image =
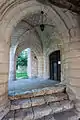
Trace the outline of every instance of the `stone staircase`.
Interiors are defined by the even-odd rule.
[[[65,86],[61,85],[57,85],[53,87],[48,87],[40,89],[30,90],[32,91],[27,91],[25,94],[21,95],[9,96],[9,98],[11,101],[11,107],[10,112],[2,119],[5,120],[14,120],[14,116],[15,118],[15,120],[42,120],[47,119],[46,116],[52,116],[52,115],[60,113],[65,111],[72,110],[74,108],[74,104],[69,99],[67,94],[66,93]],[[54,120],[53,117],[52,120]]]

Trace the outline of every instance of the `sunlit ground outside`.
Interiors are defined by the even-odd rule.
[[[16,62],[16,79],[28,79],[27,66],[27,49],[26,49],[22,51],[19,55]]]
[[[16,71],[16,79],[22,79],[20,78],[24,79],[28,79],[28,74],[26,72],[22,73],[17,73]]]

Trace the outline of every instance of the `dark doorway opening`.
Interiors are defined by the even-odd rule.
[[[50,54],[49,58],[50,66],[50,79],[54,80],[61,81],[61,65],[60,54],[60,50],[58,50]]]

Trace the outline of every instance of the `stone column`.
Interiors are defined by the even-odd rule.
[[[12,81],[16,79],[16,71],[15,67],[16,67],[15,54],[15,46],[12,46],[10,49],[10,57],[9,70],[9,80]]]
[[[27,54],[28,58],[27,63],[28,61],[27,67],[27,71],[29,78],[33,77],[31,75],[31,49],[29,48],[27,48]]]
[[[43,63],[44,65],[43,60],[43,56],[38,56],[38,76],[39,78],[43,78]]]
[[[49,77],[49,60],[48,56],[44,55],[44,79],[48,79]]]
[[[8,92],[8,76],[9,62],[9,46],[5,41],[1,41],[0,39],[0,120],[2,119],[4,115],[8,113],[9,109]]]
[[[32,65],[31,70],[31,74],[32,78],[34,78],[38,77],[38,61],[36,56],[32,50],[31,55],[31,67]]]

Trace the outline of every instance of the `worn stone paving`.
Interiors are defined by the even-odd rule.
[[[40,119],[36,119],[39,120],[79,120],[75,110],[76,109],[72,109],[65,112],[62,112],[52,115],[47,116]]]
[[[11,100],[18,99],[24,99],[22,98],[26,99],[24,98],[30,98],[39,96],[43,96],[57,93],[60,92],[58,93],[63,92],[65,92],[66,86],[64,85],[60,85],[62,84],[58,85],[60,84],[56,85],[52,86],[54,87],[48,87],[37,89],[33,89],[29,91],[22,92],[18,94],[16,91],[15,95],[13,92],[15,91],[10,91],[13,93],[9,95],[9,99]]]
[[[45,103],[44,105],[36,106],[30,106],[32,107],[25,109],[27,108],[15,110],[11,110],[3,120],[9,119],[7,120],[13,120],[14,116],[16,120],[35,120],[43,117],[49,115],[56,114],[56,113],[68,110],[72,109],[74,106],[72,102],[68,100],[64,100],[64,101],[57,102],[47,103],[49,104]]]
[[[34,89],[45,88],[46,87],[50,87],[55,86],[53,85],[60,83],[57,81],[51,80],[45,79],[47,80],[36,78],[34,79],[24,79],[13,81],[9,81],[8,86],[8,93],[9,95],[13,95],[16,94],[14,95],[19,94],[24,94],[27,92],[25,91],[30,91]]]
[[[38,119],[45,120],[58,120],[58,117],[57,119],[56,114],[59,113],[69,110],[73,109],[74,107],[74,106],[73,102],[69,100],[67,93],[66,95],[66,91],[65,88],[67,87],[61,84],[57,84],[52,87],[47,87],[38,89],[34,89],[30,91],[27,91],[30,93],[22,95],[10,96],[9,97],[11,100],[11,108],[10,106],[11,110],[9,112],[2,120],[14,120],[15,117],[15,120],[40,120]],[[55,116],[53,116],[54,114]],[[68,120],[67,118],[66,120]],[[24,99],[25,98],[27,99]],[[54,117],[51,117],[52,116]]]
[[[25,109],[24,111],[24,115],[23,117],[23,112],[22,112],[19,110],[14,112],[10,112],[7,116],[7,119],[6,117],[1,120],[14,120],[14,116],[15,118],[15,120],[79,120],[77,115],[75,109],[72,109],[65,112],[56,113],[54,114],[50,114],[48,115],[37,119],[37,117],[39,117],[43,115],[44,114],[41,110],[40,114],[38,114],[38,116],[36,111],[34,115],[35,115],[33,118],[33,113],[32,115],[33,111],[30,107],[30,109],[28,109],[27,114]],[[46,109],[47,113],[50,113],[51,110],[49,110],[47,111]],[[10,118],[10,116],[11,114],[12,118]],[[20,117],[17,117],[18,116]]]
[[[51,102],[54,102],[66,100],[68,99],[67,94],[63,93],[56,93],[54,94],[48,95],[35,97],[26,99],[14,100],[11,101],[11,110],[14,110],[24,108],[28,108],[32,106],[39,106],[44,104],[47,103],[47,104]]]

